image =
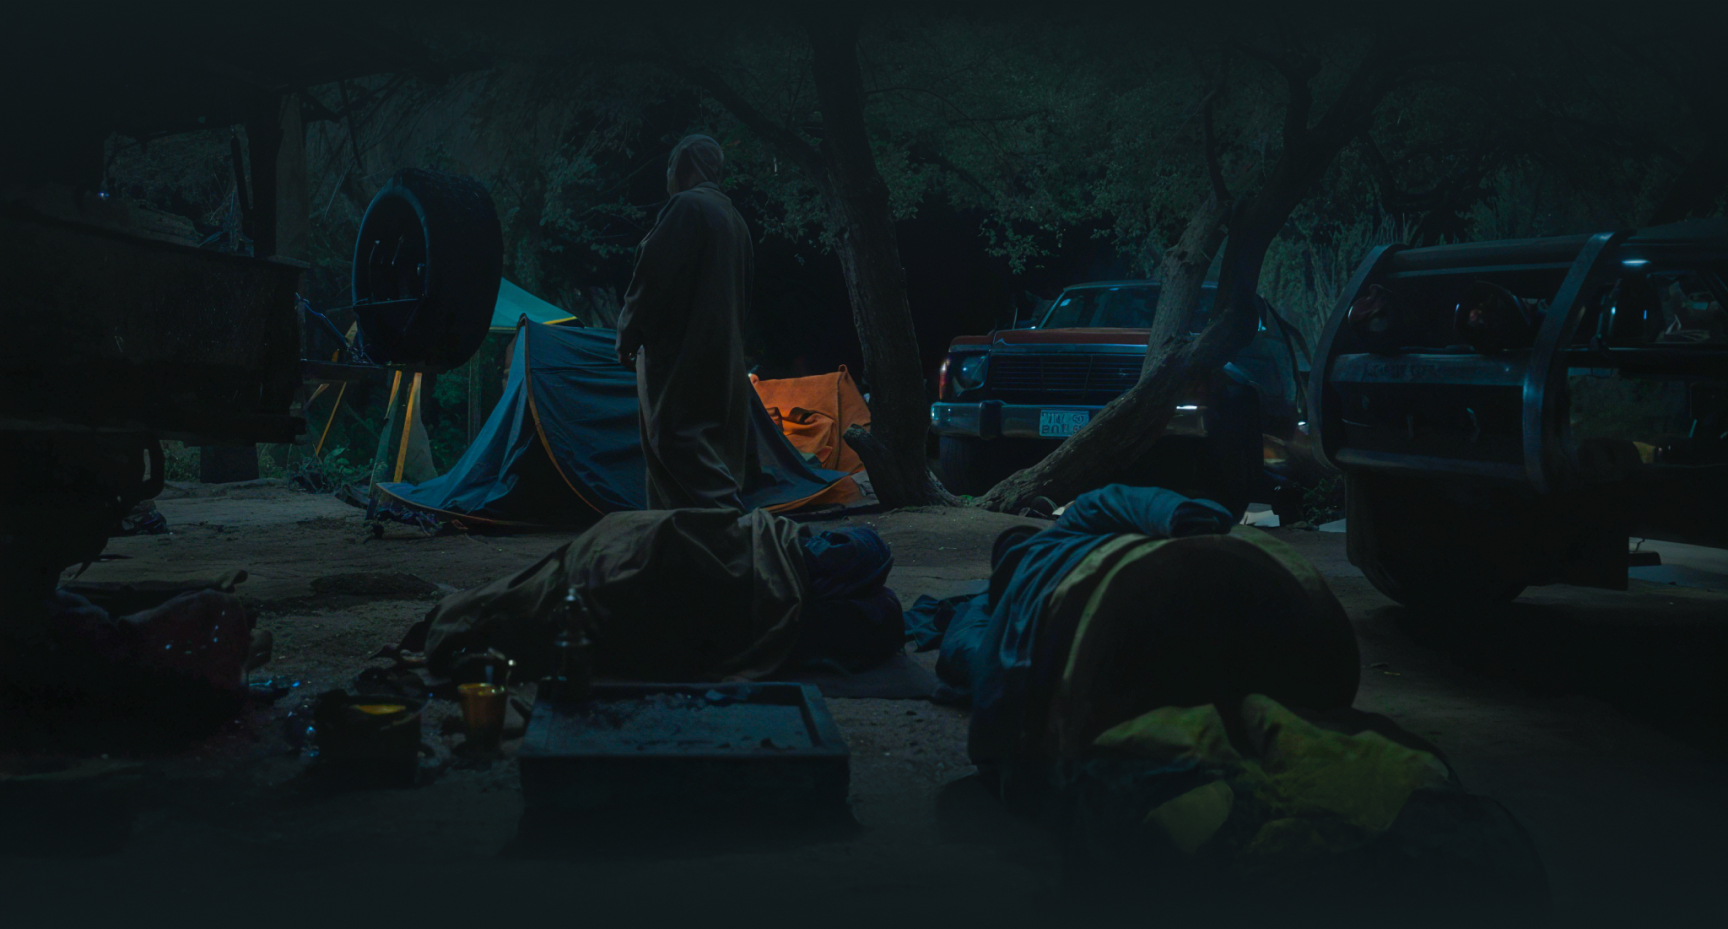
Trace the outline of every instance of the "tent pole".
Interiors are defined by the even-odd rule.
[[[474,442],[477,432],[479,415],[478,364],[478,353],[475,357],[470,359],[468,365],[467,392],[466,396],[467,408],[467,438],[470,445]]]
[[[399,369],[394,372],[386,412],[386,421],[368,475],[370,491],[367,516],[368,521],[375,519],[378,506],[379,494],[377,487],[379,471],[384,464],[387,455],[389,430],[394,420],[398,392],[403,372]]]
[[[413,376],[412,383],[407,393],[399,450],[394,469],[393,482],[401,482],[415,414],[415,402],[420,389],[422,374],[416,370]]]
[[[321,456],[321,450],[336,416],[340,409],[347,385],[345,381],[340,388],[325,426],[315,447],[314,454],[315,460]],[[328,385],[319,385],[323,387]]]
[[[401,380],[402,371],[398,369],[393,374],[391,389],[387,403],[387,415],[394,413],[396,401]]]

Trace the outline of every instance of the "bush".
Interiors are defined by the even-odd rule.
[[[166,479],[171,481],[188,482],[195,482],[199,480],[199,450],[195,447],[190,447],[179,441],[162,441],[165,465],[164,470]]]
[[[1328,477],[1305,489],[1301,507],[1303,520],[1311,525],[1316,526],[1343,518],[1345,506],[1345,484],[1341,477]]]
[[[358,483],[365,483],[368,475],[368,462],[356,463],[349,458],[349,450],[343,447],[330,448],[321,458],[303,458],[288,476],[291,482],[302,489],[317,493],[333,493]]]

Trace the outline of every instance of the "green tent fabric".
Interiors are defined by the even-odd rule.
[[[494,313],[490,325],[491,332],[514,332],[520,319],[525,316],[532,322],[549,323],[568,321],[574,318],[568,312],[533,295],[506,279],[501,279]]]

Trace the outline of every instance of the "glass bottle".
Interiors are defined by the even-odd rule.
[[[589,607],[574,583],[568,586],[564,599],[554,609],[554,621],[558,631],[553,643],[552,675],[547,681],[546,698],[554,702],[567,703],[581,702],[589,697],[592,687],[592,643],[586,634],[590,620]]]

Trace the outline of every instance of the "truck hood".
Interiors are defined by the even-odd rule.
[[[1017,346],[1034,347],[1044,345],[1073,344],[1096,344],[1146,346],[1150,331],[1142,328],[1057,328],[1053,329],[1025,329],[999,330],[987,335],[956,337],[952,343],[953,348],[968,347]]]

